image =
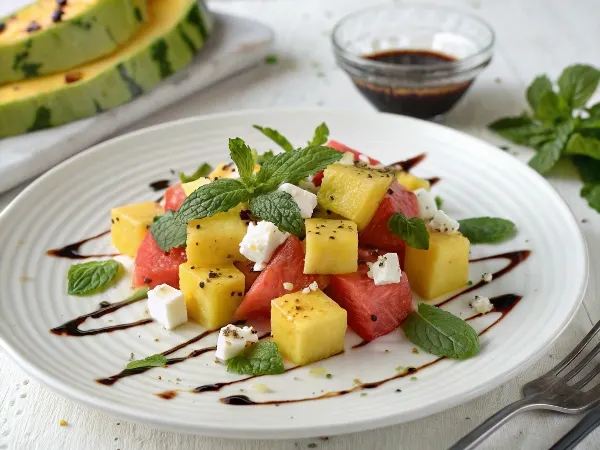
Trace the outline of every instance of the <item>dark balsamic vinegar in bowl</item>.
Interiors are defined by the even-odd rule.
[[[400,87],[374,84],[358,79],[353,79],[356,86],[361,93],[366,98],[380,111],[411,116],[425,119],[439,116],[449,111],[464,94],[472,84],[472,80],[443,86],[418,88]],[[457,59],[443,53],[430,50],[390,50],[364,56],[365,59],[401,66],[430,66],[453,62]]]

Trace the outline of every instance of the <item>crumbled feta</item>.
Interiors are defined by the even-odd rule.
[[[283,288],[288,291],[292,291],[294,288],[294,284],[289,282],[284,282],[283,284]]]
[[[263,270],[267,263],[271,258],[276,249],[283,244],[289,235],[289,233],[280,231],[273,223],[265,221],[261,221],[256,224],[249,223],[247,232],[240,244],[240,253],[255,263],[254,270],[259,271]]]
[[[363,154],[360,154],[358,158],[360,159],[358,160],[366,164],[370,164],[370,160],[369,157]]]
[[[458,231],[459,227],[459,223],[451,218],[442,210],[438,210],[434,215],[429,224],[429,226],[432,230],[444,233],[454,233]]]
[[[306,295],[310,293],[311,291],[312,290],[308,287],[305,288],[301,290],[302,294]]]
[[[481,278],[483,282],[490,283],[493,279],[493,274],[488,272],[484,273],[483,273]]]
[[[424,220],[431,220],[435,214],[438,210],[437,205],[435,201],[435,197],[428,191],[425,189],[421,188],[414,191],[414,193],[417,197],[419,209],[419,216]]]
[[[284,183],[278,189],[291,195],[293,199],[300,209],[301,217],[305,219],[312,217],[313,211],[317,205],[317,197],[314,193],[310,192],[292,184],[288,183]]]
[[[493,310],[493,305],[488,297],[476,295],[472,301],[470,302],[470,306],[474,309],[481,314],[485,314]]]
[[[378,257],[378,260],[374,263],[369,263],[370,269],[368,273],[368,276],[373,279],[375,285],[384,285],[388,284],[399,283],[401,279],[401,272],[398,255],[395,253],[388,253]]]
[[[308,287],[310,290],[311,291],[317,291],[319,288],[318,282],[314,281],[310,283]]]
[[[182,292],[166,284],[162,284],[157,286],[148,292],[148,309],[151,317],[166,329],[173,329],[188,321],[185,299]]]
[[[338,164],[353,166],[355,161],[354,154],[350,152],[344,152],[343,156],[342,157],[338,162]]]
[[[252,327],[245,326],[242,328],[231,324],[221,328],[219,333],[216,352],[216,358],[223,362],[224,362],[240,354],[246,347],[258,342],[258,338],[257,331]]]

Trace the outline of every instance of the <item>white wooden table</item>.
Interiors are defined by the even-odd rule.
[[[572,168],[564,165],[549,180],[569,204],[581,225],[589,245],[591,277],[584,305],[551,350],[530,369],[512,381],[471,402],[419,421],[384,429],[331,438],[282,441],[234,441],[168,433],[120,420],[80,406],[55,394],[28,377],[0,349],[0,450],[12,449],[117,449],[128,450],[189,449],[258,450],[315,448],[325,450],[352,449],[443,449],[501,407],[519,397],[522,384],[544,372],[563,357],[600,318],[600,282],[593,276],[600,271],[600,215],[589,208],[579,196],[580,184]],[[254,17],[272,26],[276,31],[278,64],[264,65],[195,96],[138,124],[138,128],[186,116],[250,108],[312,106],[367,110],[371,108],[359,95],[346,77],[335,65],[329,43],[330,29],[341,16],[366,4],[360,0],[242,0],[236,1],[212,1],[211,6],[226,12]],[[496,143],[501,141],[485,129],[485,125],[498,116],[520,112],[525,106],[523,93],[527,83],[537,74],[546,72],[555,77],[568,63],[583,62],[600,65],[600,29],[597,25],[597,0],[578,0],[572,3],[561,0],[449,0],[443,2],[469,10],[487,19],[497,31],[497,44],[493,61],[458,107],[447,117],[446,124]],[[546,449],[575,424],[577,418],[542,412],[529,412],[516,418],[482,445],[481,449]],[[584,449],[598,448],[599,431],[595,431],[579,448]],[[1,209],[22,190],[22,186],[0,197]],[[516,157],[526,161],[530,155],[528,151],[511,146]],[[68,420],[68,427],[58,426],[61,419]]]

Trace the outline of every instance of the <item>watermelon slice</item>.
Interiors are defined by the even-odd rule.
[[[314,281],[318,282],[320,289],[327,287],[329,276],[307,275],[303,274],[304,262],[304,248],[302,243],[296,236],[290,236],[286,241],[277,251],[267,266],[260,274],[250,289],[246,294],[235,315],[236,319],[245,319],[257,317],[270,317],[271,300],[290,293],[283,287],[283,283],[290,283],[294,285],[293,291],[297,291],[306,287]]]
[[[372,165],[377,165],[381,163],[378,160],[371,158],[366,155],[351,148],[350,148],[343,144],[334,140],[330,140],[325,146],[332,148],[341,152],[350,152],[354,154],[354,161],[361,161],[361,156],[368,159],[368,163]],[[312,181],[315,186],[320,186],[324,175],[323,170],[314,175]]]
[[[408,280],[406,274],[402,273],[400,283],[376,286],[367,274],[368,268],[365,264],[361,264],[357,273],[332,276],[326,293],[348,312],[348,325],[362,338],[369,341],[394,331],[406,318],[413,309],[412,297]]]
[[[394,213],[400,213],[407,217],[417,217],[419,213],[418,201],[415,194],[407,190],[398,183],[394,181],[385,195],[369,225],[359,234],[359,244],[362,246],[372,246],[380,249],[398,253],[402,263],[405,247],[405,242],[400,238],[392,234],[387,225],[388,221]]]
[[[165,203],[165,210],[177,210],[181,205],[186,198],[186,195],[180,183],[174,185],[169,187],[165,192],[165,197],[164,195]]]
[[[169,252],[165,252],[158,247],[151,233],[149,231],[140,246],[137,253],[134,264],[133,285],[135,287],[147,285],[151,288],[164,283],[169,285],[177,289],[179,288],[179,265],[186,262],[186,253],[184,248],[174,248]]]

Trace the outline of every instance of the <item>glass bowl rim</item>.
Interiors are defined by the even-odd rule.
[[[346,15],[337,22],[332,30],[331,39],[335,54],[342,59],[355,66],[366,66],[399,73],[419,70],[434,71],[439,70],[443,71],[460,69],[467,71],[473,67],[481,65],[481,60],[487,53],[491,53],[495,43],[496,38],[494,30],[488,22],[476,15],[465,11],[459,8],[438,5],[431,3],[410,2],[401,4],[385,3],[362,8]],[[434,10],[457,14],[479,23],[490,33],[489,42],[480,50],[464,58],[445,62],[430,64],[393,64],[365,58],[352,52],[345,50],[337,38],[338,31],[350,20],[372,11],[390,9],[407,9],[414,8],[424,10]],[[491,55],[487,58],[483,60],[491,59]]]

